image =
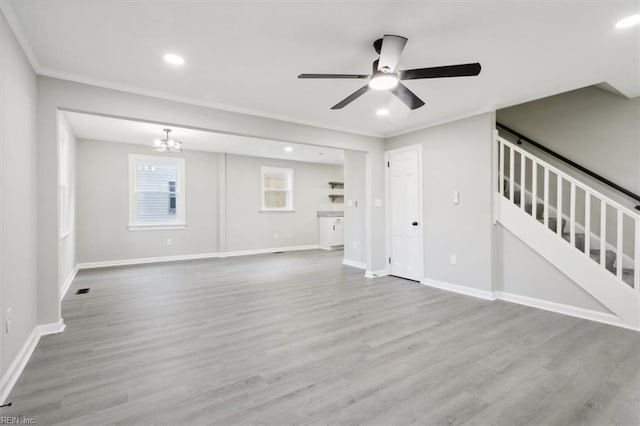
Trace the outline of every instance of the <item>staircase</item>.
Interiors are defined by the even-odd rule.
[[[624,206],[505,139],[497,136],[497,182],[496,220],[516,235],[564,273],[620,318],[623,326],[640,330],[640,214],[632,209]]]

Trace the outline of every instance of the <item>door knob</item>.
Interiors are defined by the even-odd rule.
[[[415,222],[412,222],[412,226],[418,226],[418,222],[417,221],[413,221]]]

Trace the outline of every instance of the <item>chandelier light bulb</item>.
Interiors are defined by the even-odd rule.
[[[171,131],[170,129],[163,129],[167,136],[163,139],[155,139],[152,146],[153,149],[158,152],[182,152],[182,142],[170,138],[169,135]]]

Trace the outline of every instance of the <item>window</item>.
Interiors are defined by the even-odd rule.
[[[130,213],[129,230],[185,229],[184,159],[180,158],[133,155],[129,155],[130,178]]]
[[[262,167],[261,171],[262,183],[262,211],[293,211],[293,169],[268,167]]]
[[[59,174],[58,179],[59,215],[59,238],[65,238],[70,234],[71,226],[71,214],[72,210],[71,205],[70,182],[69,175],[70,175],[69,152],[69,135],[67,130],[61,123],[59,128],[58,151],[58,170]]]

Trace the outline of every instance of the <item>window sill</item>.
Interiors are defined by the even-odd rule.
[[[186,229],[187,225],[185,224],[131,224],[127,226],[129,231],[147,231],[168,230],[182,230]]]
[[[297,211],[294,209],[260,209],[259,212],[262,213],[294,213]]]

